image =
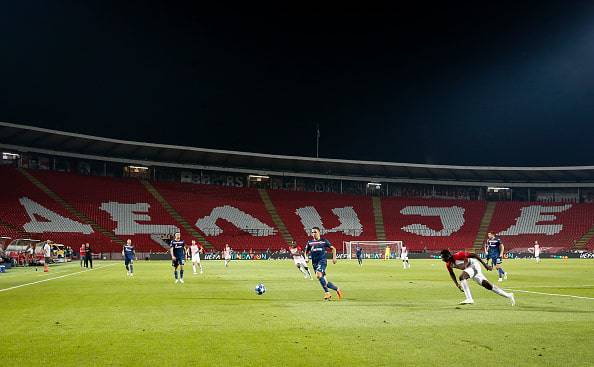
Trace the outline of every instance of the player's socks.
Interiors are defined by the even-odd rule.
[[[183,283],[184,271],[185,270],[180,270],[180,277]]]
[[[313,279],[308,267],[306,265],[305,270],[307,274],[310,279]]]
[[[307,278],[311,277],[311,275],[307,269],[307,268],[302,266],[300,269],[304,275],[305,278]]]
[[[133,274],[134,270],[133,271],[133,266],[134,265],[130,264],[130,271],[129,269],[130,274]]]
[[[176,269],[174,272],[174,276],[177,281],[178,278],[178,273]]]
[[[339,287],[336,291],[337,292],[338,300],[341,300],[343,296],[342,292]]]
[[[462,280],[460,283],[465,294],[467,300],[473,300],[467,280],[465,279],[466,280]]]
[[[196,269],[196,265],[194,264],[192,265],[193,269],[193,273],[196,274],[197,270]]]
[[[321,277],[319,280],[320,283],[325,292],[328,293],[329,291],[325,277]]]
[[[339,288],[331,282],[327,282],[327,287],[330,289],[334,289],[332,290],[338,291]]]
[[[493,287],[492,291],[497,294],[503,297],[510,299],[513,297],[513,294],[505,292],[504,290],[498,287],[494,286]]]
[[[202,263],[199,263],[200,271],[201,275],[203,272],[203,268],[201,264]]]

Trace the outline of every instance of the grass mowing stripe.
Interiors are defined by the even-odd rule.
[[[38,281],[32,282],[27,283],[11,287],[2,289],[0,289],[0,292],[3,292],[23,287],[27,286],[41,283],[49,281],[66,277],[91,271],[100,269],[117,265],[117,263],[113,263],[115,264],[111,264],[99,267],[93,268],[89,270],[83,270],[73,273],[71,273],[52,278],[44,279]]]
[[[594,300],[594,298],[592,297],[579,296],[562,294],[558,294],[541,292],[522,290],[510,288],[507,288],[506,291],[510,291],[524,293],[535,294],[553,296],[564,297],[581,299]]]

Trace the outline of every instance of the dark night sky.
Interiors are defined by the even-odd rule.
[[[205,9],[173,2],[101,2],[23,1],[0,6],[0,120],[115,138],[257,152],[311,156],[315,154],[315,125],[321,124],[321,157],[425,163],[503,165],[555,165],[594,164],[594,8],[591,2],[564,2],[504,3],[435,8],[425,4],[414,8],[368,9],[248,9]]]

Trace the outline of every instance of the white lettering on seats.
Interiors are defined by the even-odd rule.
[[[219,219],[223,219],[232,224],[239,229],[248,233],[254,236],[261,236],[259,237],[274,235],[274,229],[247,213],[246,213],[239,209],[228,205],[213,208],[210,214],[197,220],[195,226],[208,236],[217,236],[223,233],[223,230],[216,223]]]
[[[152,218],[147,214],[151,205],[147,203],[136,203],[130,204],[114,202],[105,202],[101,204],[100,209],[110,214],[113,221],[117,223],[114,233],[118,235],[152,234],[159,233],[171,233],[179,231],[178,227],[171,225],[145,224],[137,223],[140,221],[148,222]]]
[[[432,216],[439,216],[443,229],[437,230],[430,228],[424,224],[413,224],[402,227],[404,231],[422,236],[427,236],[446,237],[461,229],[465,222],[464,215],[465,209],[457,206],[447,207],[410,206],[407,206],[400,211],[401,214],[406,215],[415,215],[427,217]]]
[[[26,197],[21,197],[19,201],[26,211],[30,218],[30,222],[24,224],[23,227],[26,232],[35,233],[51,232],[68,233],[75,233],[90,234],[94,232],[90,225],[81,223],[63,216]],[[48,221],[38,221],[36,216],[38,216],[46,219]]]
[[[363,231],[363,227],[353,207],[349,206],[340,208],[333,208],[332,213],[338,217],[339,225],[333,228],[326,229],[323,224],[319,212],[312,206],[311,206],[296,209],[296,213],[299,217],[306,233],[309,234],[313,227],[319,227],[322,233],[332,233],[341,232],[347,235],[354,236],[360,236]]]
[[[520,216],[516,218],[516,223],[511,226],[507,229],[497,234],[500,235],[510,235],[533,234],[542,234],[551,235],[558,234],[563,228],[563,224],[537,224],[540,222],[550,222],[556,220],[557,216],[548,213],[559,213],[567,210],[571,208],[572,204],[565,204],[567,205],[553,206],[549,206],[533,205],[522,208]]]

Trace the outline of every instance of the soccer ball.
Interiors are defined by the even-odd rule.
[[[266,292],[266,288],[265,288],[264,284],[260,283],[255,288],[255,290],[256,294],[261,295],[262,295]]]

